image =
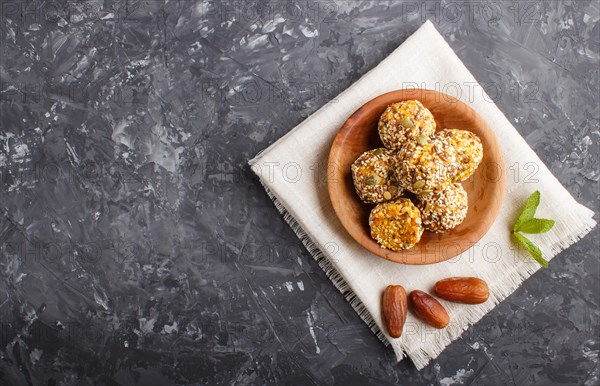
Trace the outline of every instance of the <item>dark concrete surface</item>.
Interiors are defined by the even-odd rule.
[[[389,54],[430,17],[450,44],[556,176],[579,201],[599,213],[599,105],[600,7],[598,1],[441,1],[235,1],[145,0],[1,1],[0,50],[0,212],[0,384],[71,385],[104,384],[197,384],[516,385],[599,385],[599,228],[555,259],[449,347],[420,373],[408,360],[397,363],[392,352],[376,339],[322,272],[280,216],[247,166],[247,161],[337,95]]]

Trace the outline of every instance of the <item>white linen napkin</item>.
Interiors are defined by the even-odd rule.
[[[578,203],[551,173],[482,88],[429,20],[382,62],[336,98],[336,102],[327,104],[249,162],[276,206],[335,285],[344,295],[361,317],[384,343],[391,344],[399,360],[408,355],[420,370],[472,324],[479,320],[540,267],[535,261],[515,246],[511,240],[510,231],[527,197],[535,190],[541,191],[541,203],[535,216],[556,219],[556,225],[548,233],[530,236],[540,247],[546,259],[550,259],[588,233],[596,224],[592,211]],[[351,114],[369,100],[384,93],[401,88],[423,88],[442,91],[458,98],[476,110],[494,131],[502,147],[507,170],[519,168],[521,176],[508,175],[504,201],[495,223],[481,241],[461,255],[443,263],[421,266],[396,264],[371,254],[352,239],[338,221],[328,195],[326,176],[327,160],[332,142],[339,128]],[[451,276],[476,276],[488,281],[491,299],[481,305],[464,305],[441,301],[450,314],[451,324],[439,331],[422,323],[409,313],[402,338],[390,339],[382,325],[380,303],[382,292],[388,284],[402,284],[408,292],[414,289],[429,291],[436,281]]]

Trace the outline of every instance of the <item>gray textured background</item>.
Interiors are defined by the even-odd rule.
[[[476,384],[480,385],[569,384],[598,385],[599,297],[598,229],[552,261],[550,268],[539,272],[419,373],[408,359],[396,364],[393,353],[375,338],[306,252],[246,166],[248,160],[345,89],[397,47],[429,17],[457,53],[556,176],[579,201],[599,213],[599,3],[594,1],[453,2],[345,1],[198,2],[185,0],[155,1],[2,1],[0,30],[1,58],[0,211],[0,384],[163,384],[196,382],[206,384]],[[524,179],[531,171],[520,166],[517,178]]]

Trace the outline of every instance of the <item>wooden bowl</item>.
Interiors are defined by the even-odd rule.
[[[351,236],[362,246],[371,252],[387,260],[407,264],[431,264],[447,260],[460,254],[478,242],[486,233],[493,223],[500,209],[505,187],[505,165],[501,149],[493,132],[484,120],[471,108],[453,97],[430,90],[418,89],[408,89],[386,93],[368,102],[355,112],[343,125],[333,141],[328,162],[328,190],[333,207],[341,223]],[[467,216],[463,223],[449,232],[441,234],[425,231],[419,243],[411,249],[397,252],[382,248],[370,235],[368,220],[370,212],[374,205],[362,203],[354,188],[351,171],[351,164],[365,151],[383,146],[378,134],[377,125],[380,116],[388,105],[399,101],[415,99],[421,101],[432,113],[435,119],[438,131],[445,128],[469,129],[480,137],[483,147],[483,159],[475,174],[462,184],[468,194],[469,204]]]

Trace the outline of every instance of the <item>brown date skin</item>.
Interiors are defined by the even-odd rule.
[[[489,297],[489,289],[487,283],[481,279],[474,277],[451,277],[437,282],[434,287],[434,293],[441,298],[453,302],[469,304],[479,304],[485,302]]]
[[[382,319],[389,335],[393,338],[399,338],[402,334],[403,329],[407,314],[407,298],[406,293],[403,287],[399,285],[389,285],[384,291],[382,298]]]
[[[424,322],[436,328],[441,329],[447,326],[450,320],[449,316],[442,304],[433,297],[427,293],[419,290],[413,290],[409,296],[409,303],[414,314]]]

